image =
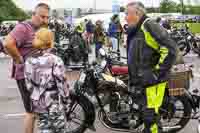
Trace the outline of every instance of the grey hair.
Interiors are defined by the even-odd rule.
[[[136,10],[144,14],[146,14],[146,10],[144,4],[141,2],[132,2],[128,4],[127,7],[130,6],[134,6],[132,7],[136,8]]]
[[[37,5],[36,6],[34,10],[35,12],[38,8],[42,7],[48,10],[49,12],[50,10],[50,8],[48,4],[44,3],[40,3]]]
[[[48,10],[49,12],[50,10],[50,8],[48,4],[43,3],[39,3],[32,12],[32,15],[35,15],[38,9],[38,8],[42,7]]]

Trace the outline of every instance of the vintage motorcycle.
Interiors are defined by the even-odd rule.
[[[68,132],[76,132],[83,133],[87,128],[96,131],[93,125],[96,118],[96,111],[93,104],[87,97],[88,93],[95,96],[96,99],[99,106],[98,115],[100,121],[105,127],[115,131],[124,132],[142,132],[144,128],[143,121],[142,109],[142,105],[138,103],[140,98],[138,94],[131,92],[127,90],[127,86],[122,81],[102,72],[106,66],[106,62],[102,61],[99,66],[96,62],[91,65],[86,65],[84,69],[81,71],[79,80],[76,82],[73,93],[71,93],[70,103],[67,109],[66,114],[66,124],[73,122],[78,123],[77,128]],[[179,95],[171,95],[172,91],[170,89],[166,89],[166,93],[164,98],[164,102],[162,106],[159,111],[161,116],[161,127],[164,132],[176,132],[184,128],[190,119],[192,109],[188,99],[187,99],[184,88],[175,91],[175,94],[178,93]],[[75,110],[78,106],[82,109],[81,113],[79,113]],[[79,119],[75,117],[80,116]]]

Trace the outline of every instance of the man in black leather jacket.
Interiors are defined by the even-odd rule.
[[[139,2],[132,2],[127,5],[127,11],[126,18],[129,27],[128,31],[127,46],[128,61],[129,75],[129,84],[130,90],[136,92],[140,92],[141,96],[142,102],[145,106],[143,106],[144,118],[145,129],[145,133],[160,133],[159,122],[159,108],[162,104],[163,99],[167,82],[168,75],[170,71],[170,69],[174,62],[176,58],[176,43],[172,40],[170,38],[166,30],[153,20],[152,20],[145,15],[145,8],[143,4]]]

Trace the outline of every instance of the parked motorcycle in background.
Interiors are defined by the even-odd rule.
[[[179,28],[172,28],[171,31],[168,31],[172,39],[177,42],[177,45],[179,49],[183,56],[187,55],[192,49],[196,54],[200,55],[200,39],[197,35],[196,37],[193,33],[191,33],[187,27],[180,27],[182,28],[177,29]]]

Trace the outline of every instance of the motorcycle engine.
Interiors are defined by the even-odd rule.
[[[132,109],[140,110],[138,105],[136,104],[138,103],[134,103],[130,96],[126,95],[120,95],[119,92],[113,92],[115,93],[111,95],[110,108],[108,109],[110,109],[107,114],[109,121],[114,124],[119,124],[123,127],[132,128],[134,128],[140,125],[141,123],[140,114],[133,114]]]
[[[128,103],[128,102],[123,99],[121,99],[120,101],[119,99],[118,107],[118,111],[121,112],[130,112],[130,107]]]
[[[128,117],[128,113],[129,115],[131,108],[130,110],[130,105],[128,99],[125,97],[121,97],[119,93],[115,92],[111,97],[112,97],[110,103],[110,112],[116,112],[118,115],[119,113],[118,117],[120,120],[120,117]]]

